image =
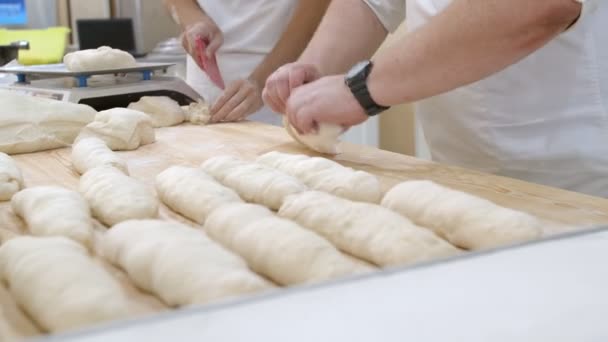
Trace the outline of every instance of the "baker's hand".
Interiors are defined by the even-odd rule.
[[[198,65],[202,68],[201,61],[201,57],[197,48],[196,39],[200,37],[204,41],[207,43],[206,51],[205,53],[207,58],[212,57],[223,43],[223,34],[213,20],[207,16],[202,16],[200,20],[186,27],[186,28],[181,37],[183,47],[191,57],[195,60]]]
[[[294,89],[305,84],[316,80],[321,77],[321,73],[314,65],[301,63],[297,62],[284,65],[278,69],[271,75],[267,78],[265,87],[262,94],[264,102],[276,113],[285,113],[287,101]]]
[[[225,121],[231,122],[243,120],[249,115],[254,113],[260,109],[263,105],[260,87],[257,82],[251,79],[244,79],[230,83],[211,108],[211,123]]]
[[[287,102],[286,110],[286,114],[292,126],[301,134],[307,134],[314,133],[318,128],[318,123],[329,123],[340,125],[346,129],[350,127],[366,121],[368,117],[345,83],[343,75],[331,76],[321,78],[311,83],[299,87],[293,91]]]

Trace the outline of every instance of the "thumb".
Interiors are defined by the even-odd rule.
[[[208,58],[212,58],[216,53],[223,43],[223,36],[221,33],[217,33],[210,37],[209,38],[209,43],[207,46],[206,50],[206,54]]]

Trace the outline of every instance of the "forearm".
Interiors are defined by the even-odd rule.
[[[196,0],[164,0],[165,5],[169,11],[174,21],[179,25],[182,30],[184,30],[190,25],[198,21],[207,16],[203,9],[199,6]]]
[[[378,54],[374,61],[375,65],[368,82],[369,90],[376,102],[386,105],[392,105],[424,99],[482,79],[515,63],[541,47],[566,29],[580,15],[581,5],[571,0],[532,1],[526,0],[455,0],[450,6],[424,26],[414,32],[406,35],[390,48]]]
[[[317,65],[322,74],[326,75],[344,73],[354,64],[362,60],[370,58],[384,40],[387,34],[386,30],[373,12],[362,0],[333,0],[312,39],[299,59],[300,62]]]
[[[250,78],[262,86],[263,86],[268,76],[279,67],[285,64],[295,61],[300,55],[314,34],[326,10],[330,0],[300,0],[298,3],[290,22],[277,43],[263,61],[252,73]]]

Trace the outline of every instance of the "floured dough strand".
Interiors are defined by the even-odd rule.
[[[66,54],[63,60],[67,70],[75,72],[106,70],[129,68],[136,67],[137,63],[134,57],[130,54],[128,52],[106,46],[103,46],[96,49],[90,49],[82,50]]]
[[[333,161],[324,158],[282,153],[274,151],[257,157],[257,162],[277,169],[298,178],[306,185],[312,189],[327,192],[350,200],[375,203],[379,203],[381,199],[382,193],[380,183],[376,177],[366,172],[354,170],[343,166]]]
[[[147,114],[134,110],[123,108],[115,108],[97,113],[95,120],[86,126],[78,136],[77,140],[83,139],[89,137],[96,137],[104,141],[111,150],[133,150],[143,145],[149,144],[155,142],[155,133],[152,124],[152,120]]]
[[[84,198],[77,192],[56,186],[40,186],[25,189],[16,194],[11,201],[13,212],[25,220],[31,234],[39,236],[62,236],[70,238],[88,247],[92,246],[93,234],[92,218],[89,207]]]
[[[106,225],[111,226],[123,221],[133,219],[156,218],[158,214],[159,201],[153,190],[141,182],[126,175],[116,168],[109,166],[100,166],[87,171],[80,179],[79,190],[88,202],[94,216]]]
[[[280,284],[285,285],[319,282],[343,276],[369,271],[373,268],[355,262],[340,252],[325,239],[291,221],[277,217],[268,209],[259,205],[242,203],[233,203],[221,207],[212,213],[205,223],[204,228],[211,237],[244,258],[252,269],[258,273],[262,274]]]
[[[430,181],[407,181],[396,186],[387,193],[382,201],[382,205],[395,211],[412,220],[418,224],[429,228],[455,245],[463,248],[475,250],[489,248],[540,238],[542,234],[541,222],[536,218],[528,214],[507,208],[501,207],[487,200],[462,192],[450,189]]]
[[[0,152],[0,201],[6,201],[11,199],[14,194],[24,187],[24,183],[21,171],[15,162],[11,157],[4,153]]]
[[[72,163],[78,172],[82,174],[93,168],[106,165],[115,167],[127,175],[129,174],[126,161],[119,157],[116,153],[109,149],[103,140],[95,137],[82,138],[73,145],[71,155]]]
[[[300,135],[289,123],[286,116],[283,119],[284,126],[289,135],[297,142],[315,151],[326,154],[338,154],[340,151],[338,147],[339,142],[338,138],[344,131],[343,126],[332,124],[319,124],[318,132],[314,134]]]
[[[140,98],[140,100],[129,104],[128,108],[145,113],[150,116],[154,127],[162,127],[173,126],[184,122],[185,118],[184,112],[177,102],[166,96],[145,96]]]
[[[378,205],[351,201],[318,191],[311,191],[289,196],[279,211],[279,216],[291,219],[325,237],[341,250],[380,266],[404,265],[457,254],[459,250],[427,229],[418,227],[400,215]]]
[[[222,185],[202,170],[198,168],[194,168],[179,166],[173,166],[160,173],[156,178],[156,189],[162,201],[174,211],[181,214],[199,224],[203,224],[207,216],[218,207],[227,203],[236,202],[243,202],[240,198],[233,190]]]
[[[99,265],[92,260],[84,247],[69,239],[62,237],[38,237],[25,236],[12,239],[0,246],[0,278],[8,284],[10,292],[18,303],[40,327],[50,332],[59,332],[110,320],[124,319],[135,313],[130,301],[118,282]]]
[[[211,118],[210,109],[207,103],[203,102],[201,99],[196,102],[192,102],[187,106],[182,106],[186,117],[186,120],[190,122],[190,123],[204,125],[208,123]]]
[[[202,169],[224,185],[234,190],[246,201],[261,204],[275,210],[279,208],[286,196],[308,190],[306,186],[296,178],[268,166],[257,163],[244,161],[231,156],[220,156],[211,158],[202,164]]]
[[[173,222],[157,220],[134,220],[121,223],[105,233],[102,242],[103,255],[111,262],[122,267],[139,287],[157,295],[169,305],[178,306],[206,303],[213,300],[247,294],[272,288],[271,284],[248,269],[245,263],[242,259],[211,240],[201,231]]]

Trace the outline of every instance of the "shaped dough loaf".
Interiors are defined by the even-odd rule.
[[[355,262],[341,253],[325,239],[291,221],[279,218],[266,208],[258,205],[242,203],[233,203],[221,207],[212,213],[207,220],[204,226],[205,231],[214,239],[238,254],[246,260],[251,268],[258,273],[262,274],[282,285],[289,285],[322,281],[357,273],[362,273],[372,269]]]
[[[244,261],[211,240],[202,232],[177,223],[158,220],[132,220],[117,225],[106,233],[102,241],[102,253],[108,260],[124,269],[138,286],[157,295],[170,305],[177,306],[206,303],[212,300],[255,292],[272,288],[272,285],[248,269]]]
[[[294,195],[288,197],[279,211],[279,216],[291,219],[323,236],[340,249],[351,254],[380,266],[404,265],[457,254],[459,250],[427,229],[416,226],[408,220],[389,210],[378,205],[350,201],[317,191],[310,191]]]
[[[104,141],[95,137],[79,139],[72,147],[71,157],[72,163],[77,171],[82,174],[91,169],[100,166],[112,166],[120,170],[127,175],[129,174],[127,163],[110,149],[109,149]]]
[[[173,166],[160,173],[156,178],[156,189],[162,201],[170,208],[175,211],[200,224],[203,224],[207,216],[218,207],[227,203],[236,202],[242,202],[239,196],[232,190],[218,183],[217,181],[200,169],[180,166]]]
[[[0,121],[0,151],[9,154],[28,153],[68,146],[72,143],[83,127],[94,119],[97,112],[91,107],[84,105],[19,94],[12,91],[0,90],[0,102],[2,106],[2,115]]]
[[[107,70],[129,68],[136,67],[137,63],[134,57],[127,52],[117,49],[113,49],[107,46],[103,46],[96,49],[90,49],[78,51],[66,54],[63,60],[67,70],[74,72],[78,72],[102,70]]]
[[[283,122],[285,129],[292,138],[299,143],[315,151],[326,154],[338,154],[340,151],[338,147],[339,142],[338,138],[344,131],[343,126],[332,124],[319,124],[318,132],[315,134],[300,135],[290,124],[285,116]]]
[[[14,194],[24,187],[24,183],[22,175],[20,170],[15,162],[11,157],[4,153],[0,152],[0,201],[6,201],[11,199]]]
[[[176,125],[184,122],[185,118],[184,112],[177,102],[166,96],[144,96],[137,102],[130,103],[128,109],[136,110],[145,113],[150,116],[154,127],[164,127]]]
[[[0,280],[0,341],[5,342],[21,341],[28,337],[30,337],[41,334],[39,330],[24,313],[15,301],[9,291],[5,288],[4,284]]]
[[[93,234],[92,218],[89,207],[84,198],[77,192],[55,186],[42,186],[24,189],[14,196],[11,202],[13,211],[25,221],[31,234],[42,236],[62,236],[70,238],[88,247],[92,246]]]
[[[400,184],[391,189],[384,197],[382,205],[397,212],[419,224],[429,228],[455,245],[467,249],[483,249],[540,238],[542,234],[541,224],[538,219],[528,214],[499,206],[487,200],[462,192],[447,188],[430,181],[409,181]]]
[[[318,157],[310,157],[303,155],[299,155],[287,154],[273,151],[258,157],[257,162],[277,169],[300,179],[304,184],[313,189],[330,193],[350,200],[375,203],[379,203],[381,199],[382,193],[380,183],[376,177],[366,172],[354,170],[327,159]]]
[[[155,134],[150,117],[146,114],[138,111],[124,108],[114,108],[112,109],[100,112],[95,116],[95,120],[86,126],[78,137],[78,140],[89,137],[96,137],[104,141],[111,150],[132,150],[136,149],[140,146],[155,142]]]
[[[134,313],[131,303],[118,282],[99,265],[90,258],[84,248],[72,240],[62,237],[36,237],[25,236],[12,239],[0,246],[0,278],[8,284],[10,291],[17,302],[41,327],[50,332],[59,332],[105,321],[126,318]]]
[[[155,218],[158,214],[159,202],[153,190],[141,182],[126,175],[116,168],[108,166],[101,166],[88,171],[81,177],[80,182],[79,189],[89,203],[93,214],[97,218],[103,223],[109,226],[112,226],[120,222],[133,219]]]
[[[202,164],[202,169],[224,185],[234,190],[246,201],[261,204],[275,210],[279,208],[286,196],[308,190],[306,186],[296,178],[268,166],[256,163],[243,161],[230,156],[220,156],[211,158]]]
[[[204,102],[200,100],[199,101],[190,103],[190,105],[186,106],[181,106],[184,111],[186,118],[190,123],[204,125],[208,123],[211,118],[210,109],[207,103]]]

